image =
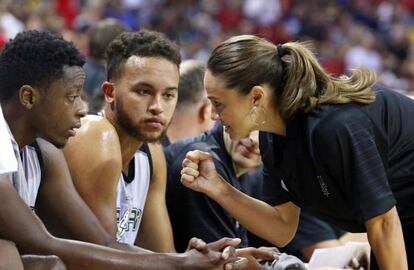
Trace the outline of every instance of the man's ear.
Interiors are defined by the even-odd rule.
[[[24,85],[20,88],[19,93],[19,101],[22,106],[29,110],[33,108],[33,107],[40,98],[40,94],[38,90],[29,85]]]
[[[200,123],[203,123],[207,121],[210,121],[211,115],[212,106],[210,101],[207,99],[205,99],[201,104],[198,111],[198,118]]]
[[[115,91],[114,83],[106,81],[101,85],[101,90],[102,90],[104,94],[105,100],[107,103],[111,103],[114,101]]]

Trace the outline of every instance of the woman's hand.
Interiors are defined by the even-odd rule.
[[[274,261],[272,260],[277,259],[280,253],[278,249],[275,247],[262,247],[258,248],[250,247],[246,248],[237,249],[236,252],[236,256],[246,258],[248,263],[248,265],[242,270],[262,270],[266,268],[257,261],[259,260]]]
[[[186,156],[182,163],[183,167],[181,171],[181,181],[183,185],[196,191],[203,192],[211,197],[220,192],[220,187],[225,181],[219,176],[217,172],[212,158],[210,154],[206,152],[196,150],[194,151],[189,151]]]

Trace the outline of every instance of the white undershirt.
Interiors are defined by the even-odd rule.
[[[11,173],[17,171],[17,162],[13,149],[8,130],[8,126],[5,121],[0,105],[0,175],[5,174]]]

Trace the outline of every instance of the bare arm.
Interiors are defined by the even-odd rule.
[[[18,270],[23,270],[23,265],[20,259],[19,253],[18,252],[14,244],[11,242],[3,240],[0,240],[0,270],[7,270],[11,269]],[[2,177],[1,174],[0,177]]]
[[[300,210],[297,206],[290,202],[273,207],[259,200],[253,198],[239,191],[230,185],[217,174],[211,156],[207,153],[199,151],[190,151],[183,163],[182,177],[181,180],[184,185],[194,190],[202,192],[206,194],[217,202],[231,214],[248,230],[280,247],[286,245],[293,237],[296,231],[298,223]]]
[[[45,173],[42,177],[42,184],[39,192],[36,206],[41,206],[43,212],[48,212],[48,217],[52,219],[57,219],[60,225],[64,227],[74,239],[107,246],[114,239],[104,229],[99,221],[79,195],[76,190],[71,180],[71,177],[64,157],[61,151],[42,139],[37,140],[42,155]]]
[[[19,196],[14,188],[8,180],[4,181],[0,180],[0,237],[15,242],[20,254],[28,254],[43,255],[52,254],[58,256],[64,263],[68,270],[128,270],[189,269],[215,269],[213,270],[223,269],[227,257],[220,252],[214,250],[219,250],[232,243],[228,241],[223,242],[213,250],[209,248],[202,252],[192,249],[186,253],[180,254],[139,253],[133,252],[121,251],[114,249],[72,240],[67,240],[56,238],[49,234],[41,222]],[[235,269],[239,269],[237,265],[233,265]]]
[[[80,195],[99,220],[107,232],[115,239],[117,227],[116,220],[116,190],[122,168],[122,159],[118,136],[115,130],[109,122],[103,118],[88,117],[87,119],[83,120],[82,127],[78,132],[76,136],[70,139],[64,150],[64,154],[67,161],[74,184]]]
[[[165,198],[166,188],[166,163],[161,144],[149,144],[149,148],[151,153],[154,170],[146,201],[143,217],[136,241],[136,244],[153,251],[162,252],[173,252],[175,251],[172,233],[172,229],[167,210]]]
[[[48,222],[56,223],[59,228],[59,236],[62,231],[70,233],[69,235],[65,234],[65,238],[69,238],[101,245],[129,251],[145,251],[144,249],[116,242],[114,237],[109,234],[103,227],[101,223],[78,194],[72,182],[70,174],[64,157],[61,151],[49,143],[41,139],[38,139],[38,144],[41,150],[45,169],[45,174],[42,178],[42,184],[40,189],[36,206],[41,208],[42,212],[47,212],[47,215],[41,215]],[[58,198],[54,194],[59,194]]]
[[[59,258],[59,257],[52,255],[45,256],[31,255],[25,255],[21,257],[24,266],[24,270],[67,270],[67,269],[64,264]]]
[[[368,239],[381,270],[396,269],[402,269],[400,270],[408,269],[407,260],[402,230],[400,220],[396,209],[394,206],[391,210],[381,215],[368,220],[365,224],[367,229]]]

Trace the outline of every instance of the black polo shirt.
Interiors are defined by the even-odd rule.
[[[288,123],[285,137],[269,133],[260,133],[260,147],[264,164],[264,199],[272,205],[277,205],[290,201],[333,224],[346,230],[354,232],[365,231],[364,222],[389,210],[396,204],[403,226],[414,222],[414,121],[409,118],[414,115],[414,101],[400,94],[377,85],[373,88],[377,95],[374,103],[363,105],[354,103],[339,105],[321,105],[309,113],[298,113],[293,120]]]
[[[271,246],[273,245],[248,232],[219,205],[204,194],[187,188],[180,183],[182,162],[187,152],[196,149],[212,153],[217,171],[221,176],[233,186],[245,193],[255,198],[261,199],[263,182],[262,173],[262,166],[253,172],[244,174],[237,179],[233,168],[231,156],[226,151],[223,139],[223,131],[222,126],[218,125],[216,127],[200,136],[180,141],[165,148],[168,170],[167,195],[167,205],[173,230],[176,249],[181,252],[186,249],[189,239],[195,236],[208,242],[215,241],[223,237],[238,237],[242,239],[242,246]],[[302,211],[297,233],[294,240],[283,250],[300,257],[300,249],[325,240],[338,239],[344,232],[337,230],[328,224]]]
[[[213,154],[215,166],[220,175],[233,186],[242,191],[242,183],[246,181],[249,182],[247,174],[242,176],[238,179],[235,175],[230,155],[225,150],[223,138],[223,130],[221,126],[216,127],[200,136],[188,139],[174,143],[165,148],[165,154],[167,162],[168,171],[166,200],[174,235],[175,246],[178,252],[184,251],[187,247],[189,239],[196,237],[200,238],[207,242],[215,241],[223,237],[238,237],[242,239],[241,247],[248,246],[247,234],[245,229],[227,212],[218,204],[202,193],[191,190],[182,185],[180,181],[181,176],[182,162],[188,152],[196,149],[208,152]]]

